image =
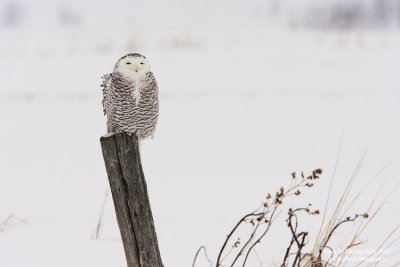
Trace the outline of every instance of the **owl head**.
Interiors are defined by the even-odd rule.
[[[127,78],[128,78],[134,81],[144,79],[147,73],[151,71],[150,63],[146,57],[140,54],[136,53],[132,53],[124,56],[119,59],[116,64],[114,70],[114,72],[119,72]]]

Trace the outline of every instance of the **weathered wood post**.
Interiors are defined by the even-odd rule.
[[[134,135],[130,136],[124,133],[101,137],[100,141],[112,194],[119,227],[123,243],[128,267],[163,267],[159,249],[146,184],[142,168],[137,137]]]

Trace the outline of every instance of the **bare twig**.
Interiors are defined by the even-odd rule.
[[[209,258],[207,254],[207,250],[206,250],[205,246],[201,246],[197,251],[195,255],[195,257],[192,264],[192,267],[195,267],[196,262],[199,254],[201,251],[202,249],[204,252],[205,257],[209,264],[209,266],[212,266],[212,262]]]

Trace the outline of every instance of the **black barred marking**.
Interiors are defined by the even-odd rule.
[[[141,58],[146,58],[146,57],[138,53],[130,53],[120,58],[123,59],[128,57]]]

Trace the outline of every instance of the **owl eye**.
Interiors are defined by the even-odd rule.
[[[145,63],[142,62],[139,64],[143,65]]]
[[[132,63],[130,62],[126,62],[127,65],[130,65]]]

